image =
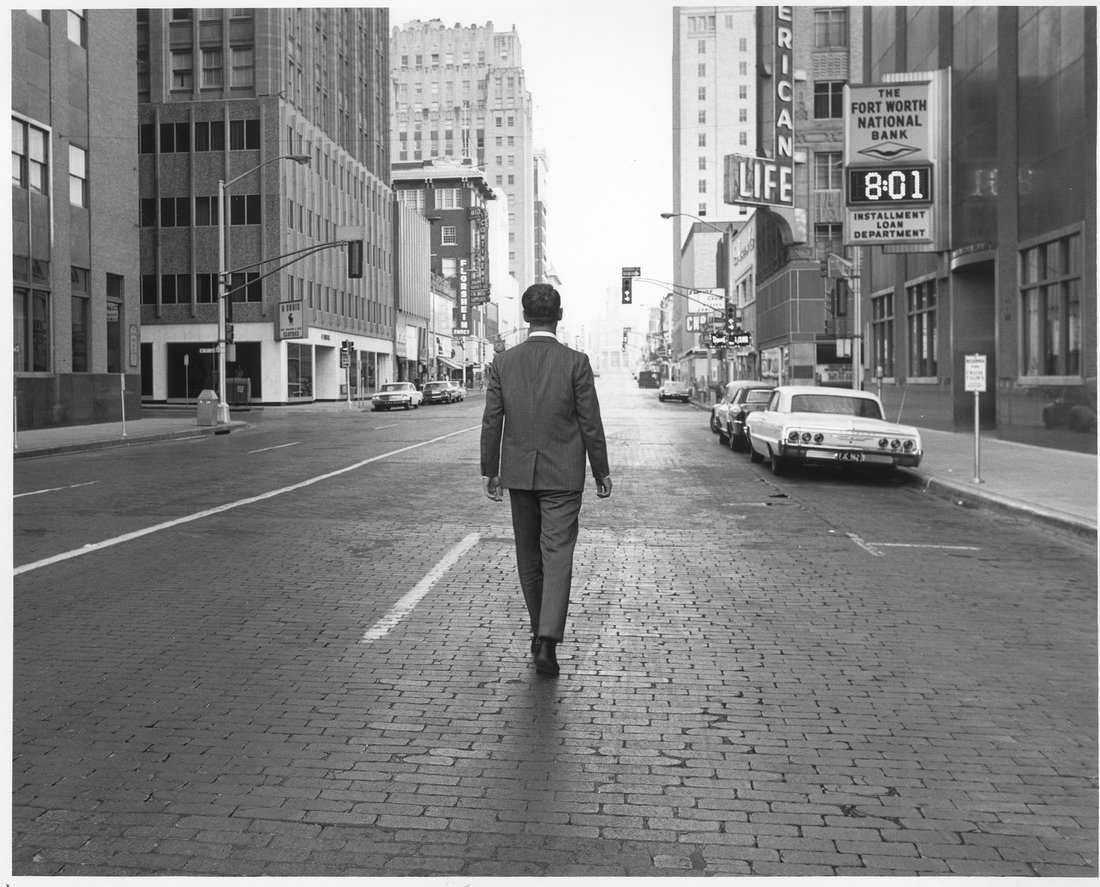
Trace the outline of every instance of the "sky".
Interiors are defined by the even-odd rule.
[[[672,209],[672,3],[664,0],[510,0],[403,0],[389,3],[391,29],[413,20],[439,19],[447,26],[493,24],[495,31],[518,31],[527,86],[532,98],[535,147],[547,151],[549,167],[548,254],[563,284],[559,287],[567,315],[585,314],[593,300],[602,301],[608,289],[618,298],[622,266],[640,266],[643,277],[671,281],[673,224],[659,215]],[[638,326],[642,326],[642,306],[655,305],[666,290],[639,282],[633,287]]]

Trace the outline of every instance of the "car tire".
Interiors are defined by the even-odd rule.
[[[744,450],[744,441],[740,439],[730,430],[727,436],[729,446],[731,451],[738,452]]]
[[[729,443],[729,438],[728,433],[726,429],[720,426],[717,431],[719,444],[724,446]]]
[[[751,462],[758,463],[763,461],[763,457],[755,448],[752,443],[751,438],[747,436],[747,443]]]
[[[716,415],[713,409],[710,416],[710,427],[712,432],[720,435],[721,431],[721,427],[719,423]]]
[[[770,465],[773,475],[778,476],[783,476],[789,473],[789,465],[788,460],[779,456],[769,448]]]

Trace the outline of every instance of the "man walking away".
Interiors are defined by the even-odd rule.
[[[562,313],[560,294],[549,284],[534,284],[522,296],[524,319],[529,325],[528,340],[495,356],[488,383],[481,433],[481,470],[487,497],[501,502],[504,487],[509,490],[519,578],[530,618],[534,663],[539,674],[558,675],[555,647],[563,639],[571,587],[573,554],[577,537],[587,457],[600,499],[612,495],[605,436],[589,357],[560,343],[555,335]]]

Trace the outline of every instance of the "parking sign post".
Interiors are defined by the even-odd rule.
[[[986,354],[967,354],[965,358],[965,391],[970,391],[974,393],[974,483],[982,483],[980,475],[980,394],[986,390]]]

